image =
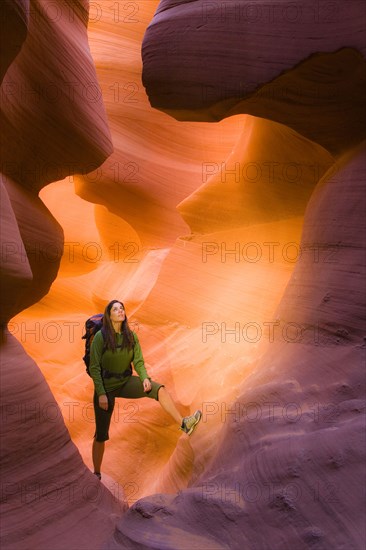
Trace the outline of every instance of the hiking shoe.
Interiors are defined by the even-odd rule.
[[[194,414],[183,418],[181,427],[179,428],[183,431],[188,435],[191,435],[197,425],[201,419],[202,414],[200,410],[196,410]]]

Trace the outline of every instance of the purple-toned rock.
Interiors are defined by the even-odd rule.
[[[181,1],[168,0],[162,1],[145,35],[143,45],[143,80],[152,106],[167,112],[179,120],[217,121],[234,114],[245,113],[279,122],[288,126],[336,154],[359,142],[365,137],[364,107],[365,69],[364,2],[356,0],[345,2],[301,1],[255,2],[216,0]]]

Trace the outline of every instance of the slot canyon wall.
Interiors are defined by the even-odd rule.
[[[264,2],[185,0],[81,1],[6,0],[1,6],[3,20],[2,77],[1,318],[1,366],[2,548],[12,549],[235,549],[361,549],[364,544],[363,500],[364,488],[365,173],[364,150],[365,10],[363,2]],[[129,320],[139,336],[150,375],[167,386],[183,414],[200,407],[203,420],[189,439],[155,403],[122,401],[116,406],[100,482],[90,473],[93,432],[92,385],[84,370],[82,336],[85,319],[116,297],[124,301]]]

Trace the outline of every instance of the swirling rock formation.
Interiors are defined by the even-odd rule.
[[[140,500],[122,518],[108,548],[206,548],[255,549],[362,548],[365,536],[362,514],[363,489],[359,482],[363,475],[364,385],[362,365],[365,300],[362,282],[365,278],[364,195],[365,166],[363,121],[364,51],[362,3],[332,4],[334,20],[322,19],[330,4],[276,4],[288,17],[287,21],[261,20],[245,24],[243,17],[255,17],[245,2],[180,2],[163,0],[145,36],[143,50],[145,84],[152,104],[181,120],[218,120],[231,114],[246,113],[281,122],[339,158],[318,183],[305,210],[299,259],[273,314],[268,345],[257,350],[257,362],[242,375],[236,401],[212,400],[205,409],[208,416],[220,415],[225,424],[214,451],[203,454],[201,444],[206,445],[208,426],[201,425],[191,444],[196,453],[188,488],[177,495],[157,495]],[[233,204],[234,220],[225,212],[220,216],[216,190],[225,170],[222,166],[211,180],[179,206],[195,232],[238,223],[240,206]],[[217,319],[225,319],[225,312],[208,305],[201,294],[201,301],[211,313],[212,334]],[[286,99],[265,93],[289,85],[294,87]],[[244,278],[242,295],[233,287],[239,302],[248,288],[254,292],[253,281]],[[201,216],[205,196],[217,204]],[[270,8],[267,3],[250,4],[256,14]],[[191,236],[191,242],[201,242],[208,234]],[[227,375],[222,379],[225,387],[235,382]],[[295,139],[284,130],[281,136],[285,140]],[[210,296],[220,304],[221,292]],[[319,86],[319,93],[310,94],[311,87]],[[240,192],[237,180],[229,184]],[[243,207],[243,224],[249,223]],[[143,311],[152,314],[147,301]],[[294,20],[301,9],[301,21]],[[212,238],[210,253],[215,250]],[[210,92],[204,98],[201,90]]]
[[[29,0],[3,0],[1,7],[1,16],[4,23],[2,26],[1,41],[0,70],[0,81],[2,82],[4,76],[8,68],[13,60],[19,52],[27,35],[29,6]]]
[[[1,15],[5,24],[1,51],[2,91],[1,266],[1,452],[2,548],[87,548],[104,540],[113,525],[115,516],[124,509],[123,494],[116,500],[85,466],[67,431],[59,408],[41,372],[16,339],[7,331],[6,324],[13,316],[41,299],[48,291],[57,273],[63,250],[63,230],[37,195],[39,190],[51,181],[78,171],[87,172],[102,162],[111,151],[110,136],[93,65],[87,45],[86,25],[88,16],[88,3],[82,0],[74,2],[25,1],[1,2]]]
[[[259,2],[253,3],[198,0],[194,2],[165,0],[160,3],[159,8],[145,35],[142,52],[144,64],[143,79],[152,105],[171,114],[180,120],[204,120],[215,121],[234,114],[245,113],[282,123],[336,154],[360,142],[364,137],[364,107],[365,51],[363,2],[356,0],[348,2],[305,2],[290,3],[283,1],[273,3]]]
[[[2,322],[36,301],[47,292],[57,272],[58,263],[62,255],[62,246],[60,229],[55,221],[52,230],[49,221],[47,227],[37,229],[29,228],[27,234],[32,234],[36,244],[27,235],[26,225],[42,223],[42,216],[33,212],[25,213],[21,205],[27,199],[19,197],[19,193],[28,194],[36,208],[43,209],[36,195],[40,189],[50,182],[75,173],[86,173],[101,163],[112,150],[109,131],[93,64],[90,54],[84,46],[87,42],[86,25],[88,14],[86,2],[62,2],[51,5],[35,1],[30,4],[2,4],[2,17],[9,17],[10,22],[20,18],[20,5],[30,28],[22,48],[7,71],[2,83],[2,98],[1,121],[4,139],[2,146],[2,167],[3,179],[9,196],[13,195],[13,210],[18,209],[19,227],[28,254],[24,258],[24,251],[9,233],[3,237],[7,248],[2,268],[6,272],[18,255],[18,263],[32,262],[32,269],[39,271],[21,292],[24,296],[19,298],[19,286],[14,293],[8,285],[3,291],[9,305],[2,309]],[[5,65],[9,64],[7,56],[15,52],[13,47],[4,49]],[[55,49],[49,48],[48,38],[52,33]],[[19,26],[20,38],[25,26]],[[57,61],[53,51],[57,51]]]
[[[3,427],[11,454],[5,468],[10,484],[5,495],[7,527],[3,537],[9,548],[99,548],[216,549],[362,548],[360,477],[362,458],[359,433],[362,413],[359,355],[362,350],[361,292],[362,156],[356,147],[363,135],[361,108],[363,53],[359,2],[289,2],[166,1],[92,2],[88,33],[114,144],[112,153],[106,123],[96,89],[94,71],[85,43],[86,2],[62,3],[65,8],[75,4],[75,19],[70,22],[70,10],[61,11],[68,24],[51,10],[51,22],[44,21],[45,2],[33,2],[39,21],[53,28],[63,74],[57,65],[48,80],[46,105],[36,107],[40,94],[23,92],[33,108],[20,115],[10,76],[31,42],[33,55],[44,47],[44,35],[32,42],[31,31],[6,76],[5,110],[9,132],[24,120],[35,120],[24,133],[41,146],[45,114],[58,119],[50,136],[50,157],[44,151],[43,183],[67,177],[41,189],[40,196],[64,231],[66,244],[57,277],[46,297],[11,320],[8,328],[39,365],[55,397],[59,410],[33,363],[28,360],[29,379],[22,367],[14,380],[10,375],[19,349],[13,337],[7,336],[4,395],[6,420]],[[120,507],[86,470],[65,430],[64,422],[85,463],[91,467],[90,449],[94,428],[91,404],[92,386],[83,369],[81,336],[84,319],[115,296],[125,301],[130,322],[138,332],[150,374],[168,387],[183,414],[200,406],[204,419],[191,439],[182,434],[156,403],[123,401],[118,405],[103,466],[103,479],[133,504],[114,527]],[[24,186],[14,168],[14,151],[6,151],[9,167],[5,182],[12,193],[12,205],[5,194],[4,220],[16,246],[7,249],[7,277],[29,287],[17,304],[13,293],[4,320],[29,304],[37,287],[36,300],[46,293],[58,267],[61,232],[31,193],[28,201],[42,217],[38,232],[41,249],[48,253],[34,283],[31,253],[23,263],[14,252],[24,246],[19,216],[24,216],[28,236],[34,238],[24,207],[14,215],[16,198],[40,187],[30,148],[24,143],[17,148],[25,174]],[[54,456],[64,456],[68,481],[77,493],[69,506],[63,480],[45,495],[53,471],[36,469],[38,445],[51,465]],[[67,87],[57,110],[50,107],[63,76],[65,85],[73,83],[72,56],[89,84],[75,86],[71,114]],[[17,437],[19,427],[37,421],[38,405],[49,421],[23,437],[29,451],[26,461],[23,443]],[[30,505],[34,481],[42,497],[33,513],[22,503],[19,482]],[[141,42],[147,26],[143,47],[143,78],[152,105],[165,112],[151,109],[142,86]],[[23,482],[18,470],[10,466],[10,457],[28,469]],[[25,530],[16,524],[21,504],[27,513]],[[7,401],[12,394],[29,414],[25,423],[22,410]],[[32,55],[21,66],[29,79]],[[53,439],[47,431],[52,417]],[[53,515],[47,503],[54,498]],[[37,528],[46,514],[47,525]]]

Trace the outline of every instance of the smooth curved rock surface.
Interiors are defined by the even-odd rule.
[[[341,118],[335,116],[334,104],[319,97],[305,100],[307,89],[298,101],[283,102],[279,111],[273,101],[256,97],[256,111],[246,100],[233,109],[236,100],[220,103],[220,69],[227,70],[224,84],[235,82],[238,58],[249,65],[259,50],[253,46],[248,56],[237,56],[234,40],[224,49],[234,33],[223,33],[224,40],[213,40],[212,25],[196,25],[203,2],[162,2],[144,40],[144,82],[153,105],[181,119],[215,120],[233,113],[244,112],[280,121],[337,155],[348,150],[317,185],[305,213],[300,252],[295,268],[275,307],[262,318],[258,311],[269,295],[259,291],[258,269],[253,279],[239,278],[243,288],[236,286],[234,263],[236,259],[235,236],[250,235],[250,230],[226,232],[224,262],[228,268],[227,248],[231,254],[231,289],[213,291],[205,265],[199,270],[203,278],[188,276],[175,316],[188,331],[198,319],[209,321],[210,336],[220,333],[218,320],[231,320],[230,330],[221,334],[221,349],[238,337],[242,368],[235,393],[234,356],[226,360],[220,395],[214,399],[209,377],[216,363],[212,344],[207,343],[207,361],[211,361],[203,381],[194,366],[190,372],[199,386],[206,418],[190,441],[194,460],[188,488],[177,495],[158,494],[140,500],[125,514],[107,548],[198,548],[274,548],[289,549],[362,547],[365,536],[362,514],[363,488],[359,482],[363,474],[364,388],[362,360],[365,304],[363,282],[365,276],[364,197],[365,165],[364,146],[357,147],[364,134],[360,122],[363,78],[355,67],[364,67],[360,3],[356,2],[337,7],[350,8],[339,23],[345,34],[323,29],[316,42],[314,27],[305,26],[295,35],[284,32],[285,40],[302,42],[305,51],[280,44],[266,50],[277,59],[277,67],[268,63],[267,80],[273,80],[270,70],[279,71],[292,55],[302,54],[283,77],[283,82],[316,81],[327,90],[335,81],[339,94],[335,103],[350,116],[347,123],[336,130]],[[224,197],[221,217],[217,199],[215,214],[201,214],[205,195],[213,200],[224,170],[220,169],[205,186],[181,204],[182,211],[195,231],[232,223]],[[250,360],[241,339],[244,334],[232,328],[241,311],[251,311],[254,319],[270,326],[267,345],[258,346]],[[138,313],[146,324],[157,307],[158,284]],[[167,320],[173,293],[168,261],[161,272],[161,282],[165,282],[166,307],[164,313]],[[208,83],[217,103],[202,105],[199,98],[203,83]],[[189,236],[189,245],[207,239],[212,257],[217,253],[214,240],[207,234]],[[262,79],[254,71],[253,90],[260,89]],[[353,62],[354,83],[345,77]],[[220,31],[236,29],[226,19]],[[184,336],[196,351],[191,332]],[[193,295],[200,296],[199,303],[189,306]],[[222,65],[223,51],[232,62]],[[174,52],[166,48],[173,37]],[[324,55],[313,55],[324,46]],[[219,2],[207,7],[229,6]],[[237,205],[233,199],[234,224]],[[356,93],[358,101],[348,101]],[[172,347],[177,345],[177,329]],[[214,433],[215,444],[208,442]],[[212,63],[207,62],[210,48]],[[262,65],[251,63],[255,70]],[[217,280],[224,275],[218,270]]]
[[[145,35],[142,49],[144,66],[143,81],[152,105],[170,114],[179,120],[201,120],[216,121],[233,114],[244,113],[280,122],[321,145],[334,154],[339,154],[364,139],[364,103],[365,71],[364,6],[362,1],[354,0],[347,2],[266,2],[186,1],[165,0],[161,3]],[[352,103],[352,113],[347,106]]]
[[[44,204],[39,198],[8,177],[3,177],[3,198],[5,203],[2,207],[6,212],[6,217],[2,217],[1,224],[1,241],[2,251],[0,268],[1,272],[1,282],[2,304],[0,319],[1,325],[5,324],[10,318],[43,297],[48,292],[53,281],[56,278],[63,250],[63,231]]]
[[[57,274],[64,247],[63,230],[38,196],[38,191],[49,182],[77,171],[85,172],[101,163],[111,151],[110,135],[100,94],[95,102],[85,101],[83,95],[90,85],[97,86],[96,75],[88,47],[86,30],[88,2],[83,0],[74,2],[32,2],[1,2],[1,15],[6,21],[2,44],[2,70],[6,73],[2,83],[1,248],[0,280],[1,290],[1,384],[1,547],[16,550],[31,548],[48,549],[99,547],[108,538],[117,518],[127,507],[123,487],[112,493],[110,483],[101,484],[85,465],[67,430],[59,407],[38,367],[21,345],[32,334],[36,341],[43,340],[45,335],[40,333],[38,319],[24,327],[25,333],[16,340],[5,326],[13,316],[40,300],[47,294]],[[78,88],[70,94],[70,82]]]
[[[8,68],[13,60],[19,52],[26,37],[28,28],[29,0],[3,0],[0,6],[0,17],[3,22],[1,30],[0,75],[0,81],[1,83]]]
[[[126,509],[122,490],[119,499],[105,488],[85,466],[77,449],[71,441],[58,405],[52,395],[48,385],[34,361],[26,355],[22,347],[13,336],[5,331],[1,341],[1,413],[2,517],[1,539],[3,548],[16,549],[38,548],[42,550],[72,548],[85,549],[103,544],[114,524],[117,516]]]
[[[88,3],[84,1],[43,3],[34,0],[29,2],[2,3],[2,16],[10,25],[6,27],[16,42],[23,43],[15,51],[11,40],[4,42],[3,54],[9,67],[3,80],[1,94],[2,150],[2,179],[4,186],[2,193],[7,193],[13,213],[7,212],[13,221],[2,219],[2,244],[1,269],[4,276],[2,289],[4,301],[0,320],[2,324],[23,309],[34,303],[47,293],[56,275],[63,251],[62,230],[37,197],[38,191],[48,183],[68,175],[70,179],[75,172],[87,172],[100,164],[112,150],[109,130],[93,63],[87,44]],[[14,261],[18,266],[19,285],[12,285],[11,279],[14,273]],[[49,48],[49,37],[52,33],[53,47]],[[33,271],[31,282],[29,268]]]
[[[87,529],[89,548],[210,549],[214,548],[300,550],[310,547],[361,550],[364,539],[360,474],[364,457],[360,442],[364,407],[361,401],[362,302],[362,157],[355,147],[362,135],[357,71],[364,66],[357,47],[359,22],[354,11],[360,4],[352,1],[346,15],[334,27],[321,2],[304,8],[308,19],[317,7],[321,25],[313,25],[314,41],[310,40],[309,28],[287,25],[291,33],[277,39],[280,24],[258,27],[266,36],[260,51],[251,21],[251,41],[241,40],[239,23],[210,18],[201,29],[193,24],[202,2],[162,2],[153,21],[158,2],[142,2],[92,5],[89,39],[111,129],[114,152],[103,165],[89,174],[69,177],[43,188],[39,195],[63,229],[66,243],[58,276],[46,297],[10,320],[9,329],[40,367],[59,406],[64,422],[86,465],[91,468],[90,448],[94,430],[91,380],[85,375],[81,336],[85,319],[116,296],[125,302],[130,321],[138,333],[150,374],[168,387],[182,414],[200,407],[205,415],[195,434],[188,439],[154,401],[121,401],[117,408],[103,465],[103,478],[112,494],[127,499],[131,507],[114,528],[119,505],[106,491]],[[23,546],[71,548],[69,515],[58,522],[64,500],[46,527],[35,534],[24,533]],[[224,98],[219,74],[232,75],[232,86],[238,83],[236,36],[243,66],[250,60],[253,96],[240,103]],[[148,88],[169,103],[160,107],[185,122],[179,122],[150,107],[142,89],[141,41],[150,22],[144,45],[145,76],[162,78],[156,88],[143,76]],[[87,484],[89,477],[59,418],[52,444],[65,443],[65,461]],[[18,508],[7,508],[7,544],[19,550]],[[13,257],[8,270],[24,281],[29,275],[27,262],[21,270]],[[209,74],[205,108],[196,102],[204,76]],[[86,526],[81,521],[70,530],[78,547]],[[27,517],[29,530],[45,511],[43,498],[35,515]],[[225,67],[216,48],[228,43]],[[317,54],[319,44],[338,44],[339,50],[329,49]],[[291,95],[276,94],[273,82],[283,90],[292,85]],[[42,404],[43,387],[38,374],[34,377]],[[15,217],[5,209],[6,226],[11,228]],[[256,116],[236,115],[216,123],[209,122],[237,112]],[[8,395],[18,395],[7,377]],[[176,58],[180,71],[166,70]],[[185,81],[188,57],[193,74]],[[91,499],[78,512],[90,513]],[[107,515],[104,531],[93,535]],[[9,496],[16,507],[20,495]],[[286,17],[295,17],[292,3]],[[210,49],[216,56],[198,56]],[[345,148],[350,153],[334,162]],[[288,45],[302,42],[292,53]],[[222,2],[206,5],[213,10]]]
[[[189,232],[189,228],[176,210],[176,205],[192,193],[202,182],[202,162],[220,163],[227,155],[243,130],[242,117],[233,117],[222,122],[219,127],[214,128],[209,124],[181,123],[151,108],[141,80],[142,67],[141,44],[145,30],[152,18],[158,1],[141,1],[130,4],[120,3],[118,12],[111,8],[112,4],[98,13],[94,7],[92,14],[94,19],[89,25],[89,38],[112,134],[114,151],[99,170],[85,176],[75,178],[76,193],[83,199],[105,206],[110,212],[125,220],[138,234],[137,244],[143,248],[164,248],[173,246],[176,238]]]
[[[235,148],[225,161],[220,163],[208,162],[203,165],[203,185],[176,207],[194,233],[209,233],[219,230],[226,230],[256,224],[260,224],[302,216],[309,198],[320,177],[334,163],[334,158],[315,143],[310,142],[288,128],[263,119],[246,117],[241,138],[237,140]]]
[[[18,55],[7,71],[2,83],[1,125],[3,134],[6,138],[2,145],[2,172],[24,187],[37,192],[47,184],[75,173],[87,173],[98,167],[112,151],[112,146],[100,89],[87,42],[88,3],[84,0],[47,2],[32,0],[30,4],[29,32]],[[49,42],[52,35],[52,48]]]
[[[234,400],[220,398],[205,404],[206,421],[215,417],[225,424],[208,463],[202,460],[201,445],[210,431],[209,423],[201,426],[192,440],[192,446],[197,452],[188,489],[180,492],[177,496],[160,494],[140,500],[121,519],[113,539],[107,546],[108,550],[133,547],[163,549],[212,549],[273,548],[306,550],[310,546],[322,548],[362,548],[365,536],[362,506],[363,496],[364,445],[363,441],[365,408],[363,397],[365,390],[363,370],[364,340],[363,336],[365,303],[363,284],[365,273],[364,188],[365,156],[364,149],[343,160],[335,176],[325,176],[312,197],[305,216],[301,256],[274,316],[272,337],[256,365],[245,373],[238,387],[238,398]]]

